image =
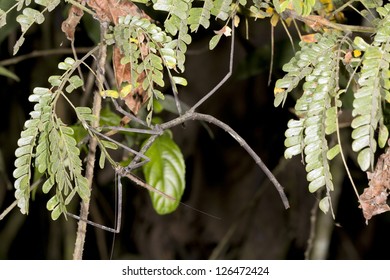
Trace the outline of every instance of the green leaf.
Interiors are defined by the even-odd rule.
[[[48,80],[50,84],[54,87],[55,86],[59,86],[61,84],[62,80],[61,81],[61,76],[57,75],[52,75],[54,76],[50,76]]]
[[[6,25],[6,14],[4,10],[0,9],[0,28]]]
[[[10,78],[18,82],[20,81],[19,77],[12,72],[5,68],[1,66],[0,67],[0,75],[3,76]]]
[[[284,153],[284,157],[287,159],[289,159],[296,155],[300,154],[301,152],[302,154],[302,145],[300,144],[298,145],[292,146],[286,149]]]
[[[341,145],[337,144],[336,145],[329,150],[328,149],[327,155],[327,159],[330,160],[331,160],[340,153],[340,146]]]
[[[18,52],[20,48],[23,44],[25,39],[23,35],[21,36],[20,37],[15,44],[13,48],[13,55],[14,55]]]
[[[209,49],[212,50],[216,47],[222,36],[222,34],[216,34],[218,35],[214,35],[211,39],[209,43]]]
[[[57,195],[55,195],[47,202],[46,207],[49,211],[52,211],[59,203],[59,201]]]
[[[183,86],[187,86],[188,83],[186,79],[182,77],[174,76],[172,78],[175,84],[178,84]]]
[[[57,220],[61,214],[62,213],[61,208],[60,204],[59,206],[58,204],[53,210],[51,214],[51,217],[53,221]]]
[[[372,163],[373,154],[370,148],[365,148],[365,149],[359,152],[357,160],[360,167],[363,171],[369,170],[368,169]]]
[[[354,43],[360,50],[365,51],[370,45],[361,38],[362,37],[356,36],[354,40]]]
[[[102,169],[104,169],[106,157],[104,152],[102,152],[100,153],[99,162],[99,167]]]
[[[50,178],[46,180],[42,187],[43,194],[44,193],[48,193],[52,187],[53,187],[55,182],[54,181],[53,177],[50,177]],[[50,210],[49,208],[48,210]]]
[[[69,81],[68,79],[69,84],[66,88],[65,90],[69,93],[70,93],[75,89],[82,86],[83,84],[83,80],[77,75],[73,75],[75,76],[70,77]]]
[[[214,0],[214,5],[212,9],[211,10],[211,14],[224,21],[225,21],[228,19],[231,9],[232,0]]]
[[[320,177],[313,181],[309,184],[309,191],[312,193],[316,192],[319,189],[325,185],[325,178],[324,176],[320,176]]]
[[[34,0],[34,2],[45,7],[47,7],[49,12],[50,12],[59,4],[60,4],[61,1],[59,0]]]
[[[327,196],[322,199],[321,200],[319,203],[319,207],[325,214],[329,211],[330,205],[329,200],[331,199]]]
[[[389,132],[387,127],[385,125],[381,125],[379,128],[378,140],[378,144],[380,148],[386,147],[385,146],[386,144],[389,136]]]
[[[157,139],[145,154],[151,160],[143,166],[143,171],[147,183],[158,190],[173,198],[171,199],[155,192],[150,192],[151,197],[154,209],[161,215],[173,212],[178,206],[185,187],[185,165],[182,153],[179,148],[171,138],[168,133],[165,133]]]

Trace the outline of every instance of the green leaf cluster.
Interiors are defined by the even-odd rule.
[[[377,32],[370,43],[357,35],[352,42],[348,36],[329,31],[316,37],[317,43],[301,43],[301,50],[282,68],[286,73],[284,77],[278,80],[275,85],[275,107],[284,103],[288,93],[297,88],[304,77],[303,92],[300,98],[295,102],[295,112],[299,119],[289,121],[285,136],[285,157],[290,158],[295,155],[303,154],[305,160],[309,189],[312,193],[326,185],[326,196],[320,203],[320,208],[326,212],[331,205],[329,191],[333,190],[332,176],[329,165],[329,161],[339,154],[341,149],[339,142],[329,148],[329,135],[338,131],[338,113],[342,105],[339,96],[347,90],[339,88],[339,81],[341,61],[351,76],[350,81],[356,83],[353,87],[352,134],[352,150],[358,153],[357,162],[363,171],[374,168],[377,146],[384,148],[389,138],[389,132],[385,122],[385,113],[390,100],[390,4],[377,8],[380,19],[375,21]],[[346,59],[348,53],[352,53],[351,49],[358,54],[363,53],[363,58]],[[350,72],[349,68],[357,66],[355,70]],[[356,60],[361,60],[356,66]]]
[[[66,72],[60,76],[52,76],[48,79],[52,86],[52,89],[37,87],[33,92],[28,101],[36,103],[34,109],[30,114],[32,118],[26,121],[18,143],[18,148],[15,152],[15,170],[13,174],[16,180],[14,186],[16,190],[15,194],[21,213],[28,213],[30,193],[30,182],[34,171],[47,176],[43,184],[42,191],[47,194],[55,185],[54,195],[47,203],[47,209],[51,211],[53,221],[66,212],[66,207],[77,193],[84,200],[89,200],[90,192],[88,181],[82,174],[82,162],[80,158],[80,151],[74,136],[74,130],[63,123],[55,111],[56,104],[60,96],[65,96],[63,89],[69,93],[83,84],[80,77],[72,74],[77,67],[75,60],[67,57],[64,62],[59,63],[58,68]],[[89,107],[75,107],[71,104],[75,111],[76,115],[86,129],[89,123],[95,119]]]
[[[300,98],[296,102],[295,111],[300,120],[290,120],[288,123],[288,128],[285,133],[286,138],[285,143],[286,148],[285,153],[285,158],[290,158],[295,155],[303,153],[306,166],[307,180],[310,182],[308,187],[310,192],[315,192],[325,186],[327,191],[327,196],[333,189],[332,176],[330,170],[329,161],[340,152],[338,144],[330,150],[328,146],[327,136],[335,132],[336,128],[337,106],[341,106],[338,96],[338,70],[339,58],[336,52],[332,51],[338,46],[338,34],[326,33],[323,36],[317,35],[317,43],[308,44],[304,43],[301,44],[301,50],[284,66],[284,70],[288,72],[284,77],[276,82],[276,87],[275,106],[279,105],[285,100],[287,93],[297,86],[300,81],[305,78],[303,85],[303,92]],[[321,208],[324,212],[328,211],[327,205],[324,200]],[[326,201],[330,201],[328,196]]]
[[[364,55],[362,59],[362,66],[359,75],[358,83],[359,87],[354,94],[353,110],[352,114],[354,118],[351,125],[353,129],[352,136],[354,140],[352,144],[352,148],[355,152],[359,152],[358,157],[358,162],[362,170],[373,169],[377,144],[376,137],[378,137],[378,144],[382,149],[387,141],[389,132],[384,123],[383,108],[383,101],[390,102],[390,73],[389,69],[390,57],[390,13],[390,5],[386,5],[377,9],[378,13],[384,18],[378,23],[377,32],[371,44],[366,43],[362,38],[356,36],[354,43],[359,50],[364,51]],[[378,136],[376,135],[378,126],[379,130]]]
[[[16,0],[17,4],[12,6],[9,10],[5,11],[0,8],[0,28],[6,25],[6,17],[9,12],[16,8],[17,11],[22,12],[16,17],[16,21],[20,24],[22,33],[21,35],[15,44],[13,51],[14,55],[18,52],[19,48],[23,45],[25,38],[26,33],[34,23],[41,24],[43,23],[45,19],[43,14],[47,11],[50,12],[52,11],[60,4],[61,0],[34,0],[35,3],[45,8],[41,11],[29,7],[31,4],[31,0]]]
[[[164,96],[160,90],[155,87],[155,84],[161,88],[165,85],[163,77],[164,68],[171,69],[181,68],[180,63],[184,63],[183,58],[179,54],[178,40],[174,40],[159,27],[152,23],[147,19],[128,16],[119,19],[119,24],[111,28],[112,33],[108,35],[108,39],[113,41],[120,49],[123,56],[121,63],[124,64],[130,63],[131,80],[132,88],[138,88],[140,79],[142,82],[142,89],[146,91],[150,99],[146,108],[150,111],[147,118],[148,123],[150,124],[154,98],[163,100]],[[146,74],[146,78],[139,78]],[[147,45],[142,43],[145,39]],[[176,83],[176,80],[172,79],[172,82]]]
[[[289,0],[283,1],[277,0],[273,0],[273,3],[276,10],[279,14],[291,7],[293,7],[294,11],[299,15],[306,16],[310,14],[316,2],[315,0]]]

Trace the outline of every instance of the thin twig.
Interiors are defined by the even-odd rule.
[[[0,66],[4,66],[13,65],[18,63],[24,60],[36,57],[47,56],[56,55],[73,54],[73,52],[71,48],[68,48],[64,49],[58,49],[42,50],[32,51],[31,53],[14,57],[9,59],[7,59],[0,61]],[[86,53],[92,50],[94,48],[86,47],[83,47],[79,48],[75,48],[76,53]]]
[[[104,72],[106,60],[107,52],[107,47],[104,41],[104,38],[107,28],[106,24],[102,23],[101,26],[101,42],[99,50],[98,58],[97,71],[97,91],[95,91],[93,103],[92,113],[96,118],[92,123],[92,127],[98,127],[99,125],[101,106],[101,97],[100,92],[102,88],[102,82],[104,79]],[[86,233],[86,228],[89,211],[89,200],[87,201],[82,201],[80,211],[80,219],[78,223],[78,227],[77,234],[73,256],[73,258],[78,260],[82,259]],[[94,175],[94,170],[96,154],[97,143],[98,143],[96,138],[92,137],[89,144],[89,150],[87,158],[86,174],[85,175],[88,181],[90,189],[92,189],[92,183]]]
[[[268,86],[270,86],[271,82],[273,69],[274,55],[274,46],[275,48],[274,41],[274,27],[271,23],[271,55],[269,71],[268,82]]]
[[[18,200],[15,200],[12,204],[5,209],[0,215],[0,221],[4,219],[8,214],[11,211],[17,206]],[[43,180],[41,177],[40,179],[33,183],[30,188],[30,192],[36,188]]]

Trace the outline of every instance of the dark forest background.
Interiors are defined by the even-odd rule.
[[[249,20],[248,30],[242,23],[236,33],[233,77],[198,111],[213,115],[228,124],[240,134],[260,156],[284,186],[292,208],[285,210],[277,192],[246,152],[225,132],[215,127],[193,122],[173,129],[174,138],[182,150],[186,161],[186,189],[182,202],[190,206],[181,205],[173,214],[158,216],[153,209],[147,191],[136,186],[126,179],[122,181],[124,189],[123,202],[124,206],[121,233],[114,235],[88,225],[86,246],[84,252],[84,259],[210,259],[303,259],[308,246],[323,244],[322,248],[316,249],[311,258],[336,259],[388,259],[390,246],[390,214],[386,213],[375,217],[366,224],[340,160],[334,160],[333,164],[335,188],[333,200],[336,212],[336,219],[317,210],[318,197],[308,191],[305,170],[299,156],[289,160],[284,160],[284,133],[287,122],[292,116],[293,101],[289,99],[283,108],[273,108],[273,84],[282,74],[281,67],[292,57],[293,51],[286,32],[279,25],[275,30],[274,66],[271,85],[267,86],[271,53],[271,27],[269,20],[257,21]],[[17,75],[20,81],[0,76],[0,209],[0,213],[14,201],[13,179],[14,153],[23,124],[32,108],[27,99],[35,86],[48,86],[47,77],[58,73],[57,64],[69,55],[69,43],[59,27],[67,12],[64,6],[51,13],[42,25],[33,27],[26,36],[26,41],[17,56],[28,55],[35,51],[58,50],[62,54],[40,55],[14,63],[9,61],[12,57],[12,48],[19,34],[19,27],[9,15],[7,27],[0,30],[0,64]],[[0,224],[0,259],[68,259],[72,257],[77,221],[62,218],[53,222],[46,208],[48,197],[39,190],[33,195],[28,216],[23,215],[15,208]],[[214,87],[228,71],[230,38],[223,38],[215,50],[209,52],[208,43],[214,31],[222,28],[215,21],[209,31],[200,30],[195,34],[187,55],[185,76],[190,84],[179,91],[182,102],[192,105]],[[96,170],[90,214],[90,220],[112,227],[115,221],[115,178],[113,170]],[[86,15],[76,34],[75,47],[92,47],[98,39],[98,25]],[[358,168],[353,154],[349,153],[348,163],[360,193],[367,184],[367,176]],[[68,124],[72,121],[64,107],[62,114]],[[108,98],[105,102],[106,110],[112,110]],[[78,213],[78,203],[74,203],[72,211]],[[75,93],[75,100],[84,98],[80,93]],[[168,114],[162,114],[163,119],[173,118]],[[342,133],[349,137],[350,131],[344,129]],[[291,27],[292,35],[297,43],[297,37]],[[203,211],[210,215],[203,214],[193,208]],[[164,93],[171,94],[168,88]],[[245,38],[248,31],[249,41]]]

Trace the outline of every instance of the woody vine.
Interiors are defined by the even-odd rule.
[[[340,140],[338,119],[345,105],[342,97],[348,94],[353,96],[352,127],[352,149],[358,153],[357,160],[362,171],[372,171],[368,185],[363,194],[355,194],[367,222],[373,216],[390,210],[386,203],[389,187],[384,179],[387,174],[387,154],[383,154],[376,165],[377,147],[386,148],[388,138],[386,111],[390,99],[389,44],[390,5],[382,5],[381,1],[360,1],[364,8],[360,13],[369,21],[370,26],[354,26],[343,23],[343,9],[352,6],[352,0],[337,8],[325,1],[270,0],[258,1],[206,0],[202,1],[180,0],[140,0],[135,2],[151,5],[154,10],[167,13],[164,22],[156,22],[131,1],[101,0],[15,0],[7,10],[0,10],[0,27],[6,26],[10,11],[17,10],[16,21],[20,24],[21,34],[14,47],[15,55],[25,42],[25,35],[33,24],[43,24],[46,15],[62,5],[69,8],[67,17],[62,24],[62,29],[74,52],[58,65],[58,74],[48,77],[49,87],[36,87],[28,99],[35,104],[30,119],[25,122],[15,153],[15,191],[16,203],[22,213],[28,214],[31,189],[39,184],[43,192],[50,195],[47,206],[53,220],[68,216],[67,205],[78,195],[81,199],[78,232],[74,254],[75,259],[82,258],[95,163],[102,169],[108,162],[120,178],[125,177],[148,189],[155,209],[160,214],[172,213],[178,206],[185,187],[185,164],[179,147],[173,141],[170,128],[192,121],[206,121],[226,131],[248,152],[274,185],[285,208],[290,207],[281,185],[252,149],[231,127],[210,115],[198,113],[196,109],[210,98],[231,75],[234,50],[234,29],[247,19],[269,19],[272,26],[294,23],[300,35],[300,49],[283,68],[285,75],[274,84],[275,106],[283,105],[289,93],[298,92],[294,110],[296,117],[288,122],[285,144],[285,158],[301,155],[306,168],[309,191],[323,193],[319,206],[323,212],[332,212],[332,195],[333,187],[330,161],[337,156],[343,157],[343,144]],[[185,55],[193,34],[200,28],[209,29],[211,20],[217,20],[224,26],[210,37],[209,47],[212,51],[223,37],[232,37],[229,69],[225,78],[193,106],[185,110],[180,99],[180,88],[188,83],[181,75],[185,70]],[[76,41],[75,30],[84,14],[89,12],[99,24],[101,33],[99,44],[81,58],[74,47]],[[85,91],[85,82],[81,69],[89,71],[95,77],[95,90],[91,107],[75,105],[68,96]],[[121,123],[115,126],[100,125],[101,102],[112,102],[113,111],[121,116]],[[113,133],[138,133],[144,139],[141,149],[137,150],[112,138]],[[66,102],[78,121],[74,124],[65,124],[57,113],[57,104],[60,99]],[[167,101],[175,105],[176,118],[163,122],[153,115],[166,108]],[[131,161],[117,162],[111,156],[109,151],[121,148],[128,152]],[[105,75],[105,65],[110,62],[113,66],[115,83],[109,84]],[[141,166],[145,181],[139,179],[132,172]],[[87,138],[85,166],[80,147]],[[80,140],[75,135],[75,127],[84,131],[84,138]],[[13,78],[13,74],[2,66],[0,74]],[[169,84],[174,97],[165,96],[164,89]],[[339,77],[348,74],[348,83],[342,84]],[[330,144],[331,135],[337,136],[336,144]],[[96,62],[94,67],[85,62],[92,58]],[[40,184],[32,182],[37,177]],[[111,61],[106,55],[111,52]],[[364,34],[374,35],[372,39]]]

